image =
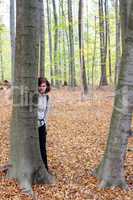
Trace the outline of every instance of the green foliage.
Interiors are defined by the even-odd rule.
[[[94,52],[95,30],[96,32],[96,50],[94,68],[94,80],[96,85],[99,81],[100,77],[100,51],[99,28],[98,5],[98,0],[89,0],[85,2],[84,10],[83,12],[84,16],[83,20],[84,40],[84,51],[85,57],[86,71],[89,71],[90,84],[92,80],[92,68]],[[54,41],[54,33],[57,28],[60,32],[58,40],[58,53],[56,63],[61,63],[58,67],[63,74],[66,65],[67,71],[67,78],[69,75],[69,52],[68,54],[69,46],[69,35],[68,33],[69,27],[67,9],[68,9],[67,5],[67,1],[63,1],[63,8],[65,17],[58,14],[58,27],[54,25],[53,15],[52,8],[51,11],[51,26],[52,42]],[[10,40],[10,36],[9,31],[2,23],[0,26],[0,31],[2,38],[2,44],[3,58],[5,74],[5,79],[11,79],[11,71]],[[79,47],[78,24],[78,1],[72,1],[73,5],[73,18],[74,40],[74,48],[76,72],[77,80],[80,85],[80,68],[79,51]],[[110,23],[111,45],[111,53],[112,71],[114,76],[115,60],[115,8],[109,0],[109,19]],[[48,34],[47,21],[46,20],[45,35],[45,65],[46,75],[50,80],[50,68],[49,49]],[[64,52],[63,45],[63,33],[65,38],[65,50]],[[53,79],[61,79],[60,75],[54,75]],[[54,45],[52,44],[52,54],[54,54]],[[107,62],[107,76],[109,75],[108,68],[108,59]],[[96,31],[95,28],[95,15],[96,17]],[[88,9],[88,15],[86,14]],[[55,6],[59,6],[58,4]],[[49,7],[51,8],[51,5]],[[60,46],[59,44],[60,41]],[[54,70],[54,65],[53,68]]]
[[[1,49],[2,53],[1,51],[2,59],[3,63],[2,63],[4,70],[4,79],[12,80],[11,79],[11,58],[10,54],[11,56],[10,45],[10,39],[9,30],[6,28],[4,24],[1,24],[0,27],[0,31],[1,39],[0,41],[1,45]]]

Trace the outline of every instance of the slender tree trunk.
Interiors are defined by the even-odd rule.
[[[60,5],[62,9],[62,15],[64,23],[64,26],[67,27],[66,16],[64,10],[65,5],[64,4],[63,0],[61,1],[62,0],[58,0],[60,1]],[[68,50],[70,48],[69,43],[69,38],[68,33],[65,27],[65,31],[64,29],[65,32],[67,43]]]
[[[104,5],[103,0],[99,0],[99,22],[100,38],[100,47],[101,63],[101,71],[100,86],[108,85],[107,81],[106,70],[106,61],[107,45],[107,37],[105,28],[104,23],[105,23],[104,16]]]
[[[15,28],[15,0],[10,0],[10,32],[11,48],[11,75],[12,83],[14,82],[14,78],[13,76],[14,72],[15,58],[15,37],[16,33]]]
[[[61,61],[63,61],[62,54],[62,44],[61,46],[62,42],[62,38],[63,40],[62,35],[62,31],[60,28],[58,32],[59,32],[58,36],[59,34],[58,44],[59,44],[58,59],[58,64],[59,68],[58,66],[59,78],[59,86],[63,85],[62,84],[63,76],[62,78],[62,73],[63,69],[62,71],[63,66],[63,62]],[[58,7],[59,11],[59,28],[61,24],[62,26],[62,19],[61,21],[62,16],[61,11],[61,6]]]
[[[53,5],[54,19],[54,24],[55,28],[54,33],[54,68],[55,82],[55,86],[58,87],[59,87],[58,74],[58,68],[57,64],[58,54],[58,22],[56,8],[55,0],[52,0]]]
[[[63,85],[66,86],[67,84],[67,69],[66,58],[66,54],[65,41],[65,34],[63,31],[63,44],[62,42],[63,48],[63,62],[64,60],[63,65],[64,66],[63,73]]]
[[[92,64],[92,89],[94,85],[94,70],[95,64],[96,52],[96,48],[97,36],[96,23],[96,19],[97,19],[95,15],[95,32],[94,45],[93,53]]]
[[[39,50],[40,54],[39,62],[40,72],[40,77],[44,77],[45,75],[45,23],[44,8],[44,4],[43,0],[39,0],[40,8],[40,20],[39,24],[40,22],[39,33],[40,31],[39,38],[39,44],[40,52]]]
[[[65,87],[68,83],[67,82],[67,64],[66,60],[67,58],[66,56],[68,52],[69,54],[69,41],[68,34],[66,30],[66,29],[67,28],[63,29],[63,36],[62,34],[63,39],[62,43],[63,53],[63,67],[64,65],[63,72],[63,84]],[[63,23],[65,28],[66,26],[66,18],[63,8],[65,7],[64,2],[63,0],[59,2],[61,3],[60,4],[62,13],[62,25]],[[65,37],[66,35],[66,39],[65,41]]]
[[[112,70],[111,57],[111,53],[110,38],[110,22],[109,18],[110,20],[109,15],[108,0],[106,0],[105,3],[105,10],[106,24],[107,39],[107,44],[108,56],[109,70],[109,78],[111,85],[112,83]]]
[[[72,1],[70,0],[66,1],[68,2],[68,15],[69,31],[69,48],[70,46],[69,53],[69,57],[70,61],[68,62],[70,62],[69,67],[69,84],[73,89],[76,85],[76,81],[75,72],[75,65],[74,50],[74,45],[73,30],[73,22],[72,7]]]
[[[123,41],[124,47],[122,50],[122,58],[120,71],[117,88],[116,89],[116,93],[113,112],[112,115],[109,134],[107,144],[103,158],[99,166],[95,171],[94,175],[101,180],[100,187],[103,188],[109,187],[113,187],[117,186],[126,188],[127,186],[124,175],[124,163],[128,139],[132,116],[133,108],[133,51],[133,17],[132,13],[133,7],[133,0],[129,1],[130,0],[120,0],[120,4],[122,11],[121,20],[122,26],[126,25],[123,34]]]
[[[49,4],[49,0],[47,0],[46,4],[47,2],[47,14],[48,28],[48,33],[49,47],[49,52],[50,66],[50,73],[51,83],[52,87],[54,85],[53,74],[54,76],[53,72],[53,68],[52,63],[53,65],[52,52],[52,40],[51,25],[51,12]]]
[[[79,45],[80,61],[80,66],[81,80],[82,96],[88,93],[88,87],[86,77],[85,61],[84,56],[84,43],[83,39],[84,41],[83,36],[83,18],[82,20],[83,16],[83,1],[81,0],[79,0],[79,12],[78,19],[79,17],[78,21],[79,25],[78,23],[79,29]]]
[[[87,6],[86,4],[87,14],[87,76],[88,86],[90,81],[90,80],[89,76],[90,78],[89,65],[89,19],[88,6],[88,1],[86,2]]]
[[[53,177],[48,173],[43,162],[41,158],[39,144],[38,132],[37,123],[37,98],[36,98],[38,90],[37,78],[38,72],[37,66],[38,62],[38,40],[39,36],[38,31],[38,18],[39,14],[38,7],[38,1],[34,0],[30,1],[24,0],[17,0],[16,33],[16,45],[15,64],[14,77],[13,100],[12,116],[11,129],[11,148],[10,155],[11,167],[8,172],[8,177],[17,179],[24,190],[29,193],[32,193],[31,185],[34,183],[50,183],[53,181]]]
[[[121,47],[120,36],[120,11],[119,4],[119,0],[115,0],[115,10],[116,26],[116,56],[115,71],[115,79],[114,81],[116,86],[118,80],[118,76],[120,68],[120,63],[121,53],[121,49],[120,45]]]

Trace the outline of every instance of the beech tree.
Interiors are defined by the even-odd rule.
[[[128,141],[129,131],[131,126],[131,122],[133,109],[133,33],[132,35],[133,29],[133,17],[132,13],[133,7],[133,0],[120,0],[121,18],[121,22],[123,29],[122,39],[123,43],[122,56],[120,72],[118,81],[118,85],[117,85],[115,98],[113,111],[111,121],[109,134],[107,144],[103,158],[100,164],[95,171],[94,175],[101,180],[100,187],[101,188],[118,186],[126,188],[127,186],[124,175],[124,163]]]
[[[101,71],[100,86],[108,85],[107,80],[106,69],[106,65],[107,49],[107,36],[105,27],[104,23],[105,25],[105,4],[104,0],[99,0],[99,23],[100,39],[100,49],[101,65]]]
[[[73,89],[76,85],[75,69],[75,64],[74,49],[74,40],[73,25],[73,19],[72,4],[72,0],[67,0],[68,6],[68,15],[69,31],[69,60],[70,58],[69,63],[70,61],[69,66],[69,84]]]
[[[45,167],[41,158],[39,144],[38,132],[37,121],[37,100],[36,96],[38,89],[37,80],[38,68],[37,70],[38,58],[38,30],[37,28],[39,12],[38,9],[38,0],[17,0],[16,9],[17,12],[16,17],[16,41],[15,64],[14,76],[13,103],[12,111],[11,132],[11,141],[10,160],[11,166],[8,171],[8,177],[17,179],[23,189],[27,192],[32,193],[32,184],[37,183],[51,183],[54,181],[54,177],[48,173]]]
[[[40,77],[44,77],[45,75],[45,23],[44,8],[44,4],[43,0],[39,0],[39,5],[40,3],[39,7],[40,11],[39,14],[40,12],[39,27],[39,73]]]
[[[14,76],[13,78],[14,73],[14,69],[15,55],[15,33],[16,35],[15,31],[16,33],[15,28],[15,9],[16,1],[14,0],[10,0],[10,33],[11,47],[11,64],[12,78],[12,82],[14,82]]]
[[[82,96],[88,93],[88,88],[86,74],[85,60],[84,51],[84,45],[83,30],[83,9],[84,5],[82,0],[79,0],[79,8],[78,19],[79,35],[79,46],[80,62],[80,67],[81,79],[82,95]]]

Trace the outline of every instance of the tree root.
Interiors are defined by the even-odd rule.
[[[128,190],[128,185],[125,181],[121,180],[116,182],[116,181],[105,180],[101,180],[101,181],[98,187],[100,189],[105,189],[109,188],[114,189],[116,187],[120,187],[120,188]]]
[[[39,167],[41,168],[38,168],[33,176],[33,184],[37,184],[35,183],[40,184],[44,184],[42,183],[49,184],[55,184],[56,180],[55,176],[48,172],[44,167]]]
[[[11,169],[12,165],[10,164],[6,164],[2,166],[0,166],[0,172],[4,172],[6,175],[7,173],[10,167]]]

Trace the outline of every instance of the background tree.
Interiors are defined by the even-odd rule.
[[[124,163],[127,145],[128,141],[129,131],[131,126],[131,122],[133,109],[133,66],[132,68],[133,62],[133,33],[132,35],[133,27],[133,17],[132,13],[133,7],[133,0],[130,1],[126,0],[124,2],[120,0],[121,15],[121,19],[122,27],[125,27],[122,37],[123,43],[122,56],[120,72],[115,98],[114,107],[111,120],[110,129],[107,144],[103,158],[99,166],[95,171],[95,176],[101,180],[100,187],[101,188],[118,186],[126,188],[127,186],[124,175]]]
[[[100,86],[107,85],[108,83],[107,84],[106,68],[106,64],[107,48],[107,38],[105,26],[105,18],[104,13],[105,15],[104,10],[105,12],[104,7],[105,9],[104,4],[105,6],[104,1],[105,0],[99,0],[99,23],[100,39],[100,48],[101,64],[101,71]]]
[[[70,0],[66,1],[68,2],[68,16],[69,32],[69,48],[70,46],[69,53],[69,60],[70,58],[69,63],[70,61],[69,66],[69,84],[73,89],[76,85],[76,81],[75,72],[75,65],[74,50],[74,45],[73,30],[73,22],[72,7],[72,1]]]
[[[12,78],[12,82],[14,82],[14,76],[13,78],[14,72],[15,56],[15,37],[16,33],[15,28],[16,30],[15,25],[15,9],[16,1],[14,0],[10,0],[10,32],[11,48],[11,66]]]
[[[116,56],[115,71],[115,86],[118,80],[118,76],[120,68],[120,64],[121,50],[121,45],[120,38],[121,40],[120,33],[120,13],[119,0],[115,0],[115,10],[116,26]]]
[[[58,20],[57,16],[56,5],[55,0],[52,0],[53,6],[54,20],[54,71],[55,85],[57,87],[59,87],[58,72],[57,60],[58,56],[57,57],[58,53]]]
[[[53,76],[53,68],[52,63],[53,65],[52,49],[52,40],[51,25],[51,8],[49,4],[49,0],[46,1],[47,7],[47,17],[48,31],[48,36],[49,50],[49,55],[50,69],[50,73],[51,85],[55,84],[54,83]]]
[[[96,23],[97,19],[95,15],[95,32],[94,45],[93,49],[92,62],[92,89],[94,85],[94,71],[96,56],[96,51],[97,37],[97,30]]]
[[[27,192],[32,193],[31,185],[34,183],[49,183],[53,182],[53,177],[47,171],[45,167],[41,158],[39,146],[38,130],[37,125],[37,98],[35,98],[38,90],[37,79],[38,71],[37,67],[38,61],[38,16],[39,16],[38,1],[34,0],[29,1],[25,0],[24,1],[18,0],[16,6],[17,10],[16,21],[16,43],[15,62],[14,79],[13,102],[12,114],[11,131],[11,151],[10,155],[11,167],[8,172],[9,177],[14,178],[18,180],[22,188]]]
[[[79,0],[79,16],[78,14],[79,22],[79,46],[80,62],[80,67],[81,79],[82,95],[86,94],[88,93],[88,89],[86,75],[85,61],[84,54],[84,45],[83,30],[83,6],[84,8],[83,1],[81,0]]]
[[[40,77],[44,77],[45,75],[45,61],[44,63],[45,59],[45,22],[44,9],[44,5],[43,0],[39,0],[40,15],[39,18],[40,16],[39,25],[39,70],[40,68],[39,73]]]
[[[107,43],[106,41],[107,45],[107,52],[108,58],[109,72],[109,80],[111,85],[112,83],[112,70],[111,55],[111,45],[110,30],[110,24],[109,9],[108,0],[106,0],[105,3],[105,16],[106,30],[106,37]]]

